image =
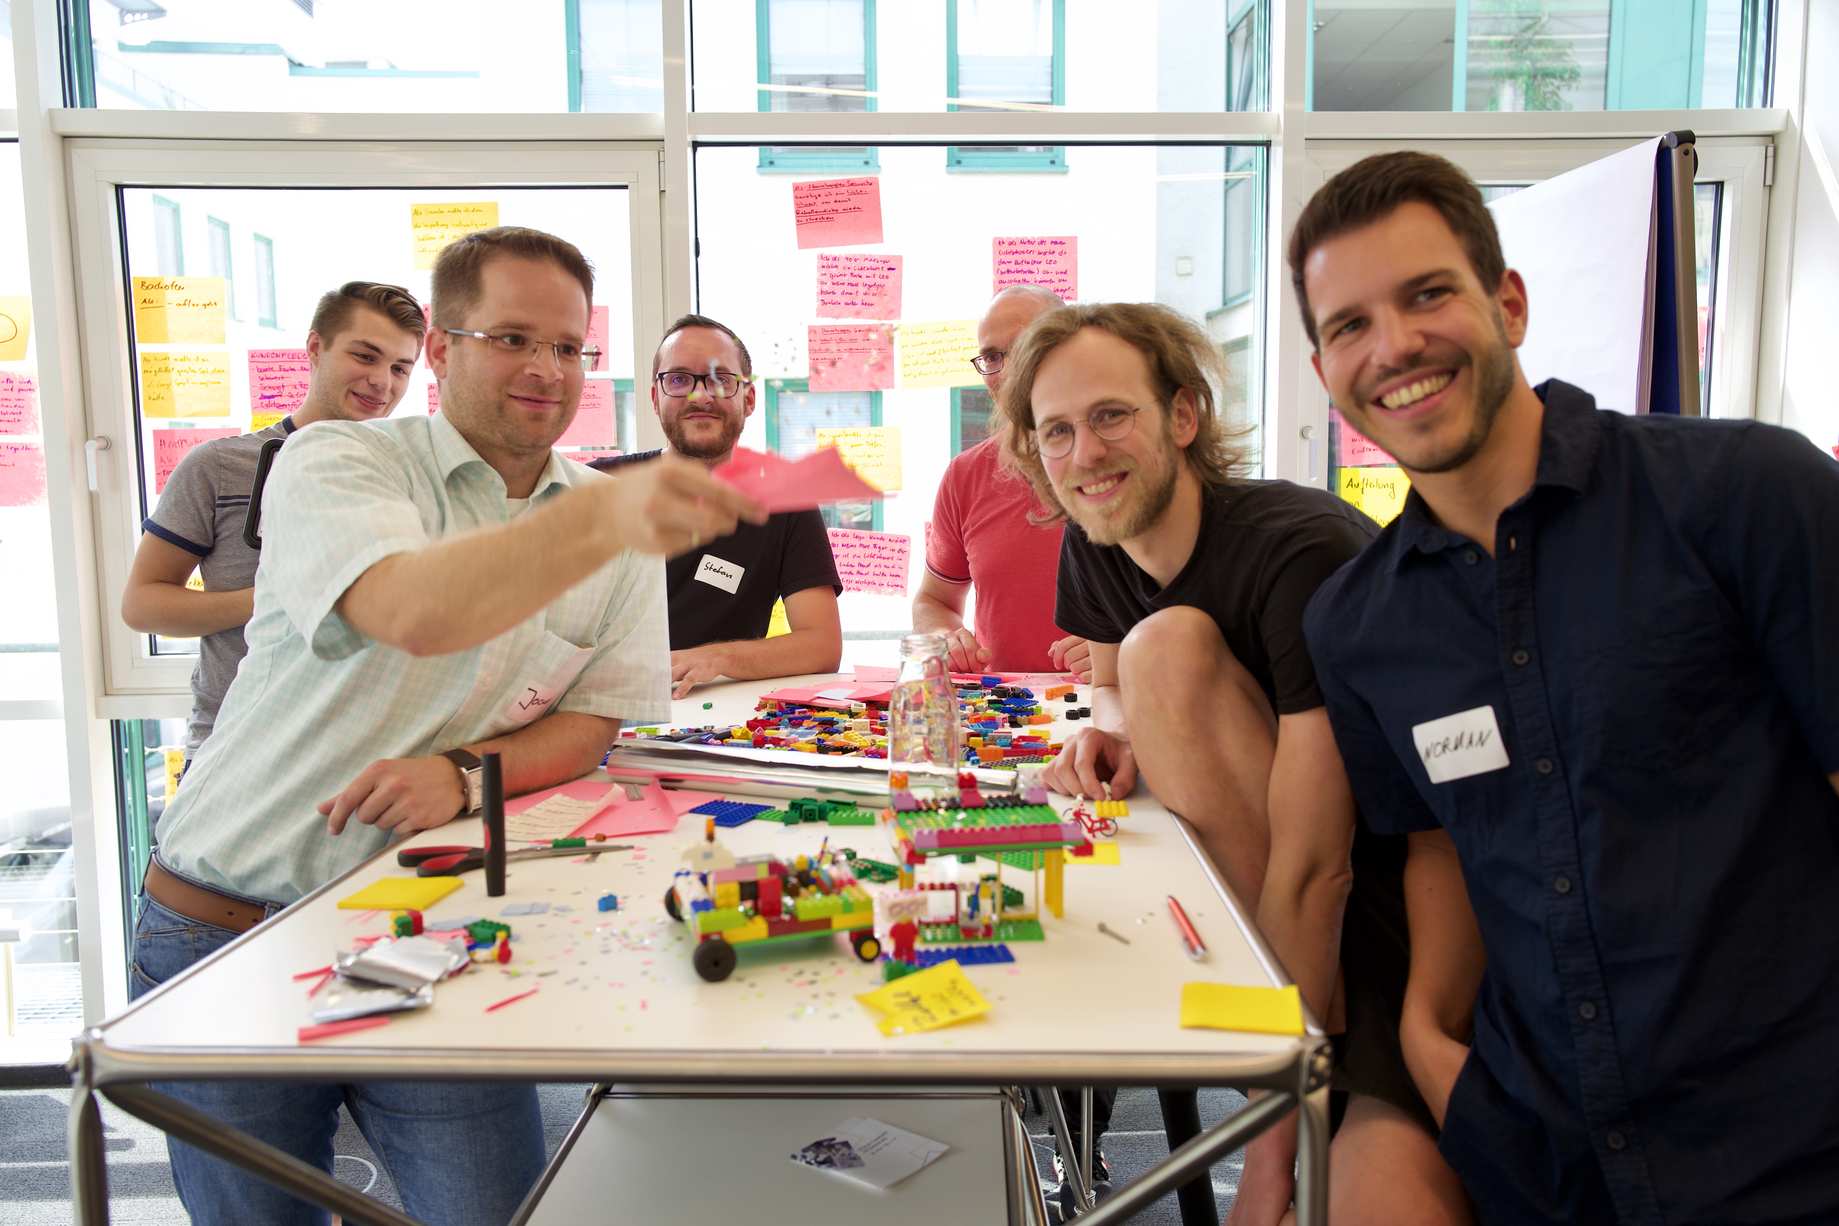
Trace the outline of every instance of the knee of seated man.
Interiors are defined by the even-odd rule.
[[[1357,1096],[1332,1145],[1330,1159],[1330,1214],[1337,1226],[1393,1226],[1406,1222],[1428,1226],[1468,1226],[1474,1219],[1459,1180],[1439,1155],[1434,1138],[1400,1109],[1369,1096]]]
[[[1119,671],[1173,678],[1199,676],[1194,666],[1202,655],[1217,653],[1229,659],[1231,655],[1212,616],[1193,606],[1174,606],[1157,611],[1139,622],[1128,632],[1119,648]]]

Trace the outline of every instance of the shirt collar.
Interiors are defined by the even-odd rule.
[[[458,470],[473,464],[480,466],[502,485],[502,478],[477,452],[466,438],[452,423],[446,414],[436,413],[430,419],[430,434],[433,453],[443,480],[448,482]],[[565,460],[551,448],[547,461],[530,496],[533,501],[546,497],[552,487],[566,488],[570,483]]]

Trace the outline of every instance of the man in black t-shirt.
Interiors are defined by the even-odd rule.
[[[1331,1164],[1330,1213],[1335,1222],[1467,1222],[1461,1187],[1437,1154],[1432,1125],[1399,1052],[1398,1023],[1407,973],[1401,881],[1403,845],[1358,831],[1356,813],[1303,635],[1303,610],[1318,586],[1373,538],[1373,523],[1330,494],[1283,482],[1240,479],[1242,459],[1215,407],[1220,363],[1210,338],[1179,314],[1156,305],[1102,304],[1061,308],[1037,318],[1010,353],[1001,402],[1007,460],[1032,482],[1044,505],[1068,518],[1058,573],[1056,623],[1091,642],[1095,724],[1073,735],[1046,774],[1056,790],[1093,796],[1131,792],[1140,768],[1159,801],[1192,822],[1215,865],[1248,909],[1315,1013],[1337,1037],[1335,1085],[1349,1093]],[[1295,1130],[1288,1121],[1251,1144],[1231,1217],[1234,1226],[1275,1226],[1292,1200]],[[1191,1103],[1164,1094],[1171,1147],[1199,1126]],[[1184,1223],[1213,1220],[1211,1189],[1199,1180],[1181,1190]]]
[[[841,630],[836,597],[842,591],[824,523],[816,509],[772,514],[764,525],[741,524],[734,534],[703,544],[667,561],[667,584],[674,698],[684,698],[695,685],[723,676],[740,680],[834,671],[841,659]],[[728,460],[755,404],[750,355],[736,334],[716,320],[688,314],[670,325],[655,355],[650,398],[672,452],[717,467]],[[593,466],[607,472],[657,458],[659,450],[596,461]],[[773,605],[784,599],[790,633],[767,639]]]

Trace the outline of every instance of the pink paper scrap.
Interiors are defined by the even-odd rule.
[[[623,790],[617,792],[615,801],[590,820],[572,832],[572,837],[591,837],[597,835],[620,837],[669,832],[675,828],[680,815],[665,790],[655,781],[645,786],[641,799],[635,801],[625,800]]]
[[[737,447],[730,461],[714,470],[714,475],[756,498],[769,513],[815,508],[833,502],[880,500],[884,494],[861,478],[845,464],[836,448],[825,447],[792,462],[775,455]]]

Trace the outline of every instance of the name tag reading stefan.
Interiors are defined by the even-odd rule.
[[[1431,782],[1439,784],[1505,768],[1509,761],[1492,706],[1482,706],[1412,726],[1412,735]]]
[[[708,554],[704,554],[699,567],[694,577],[698,581],[710,584],[732,594],[736,592],[744,574],[743,567]]]

